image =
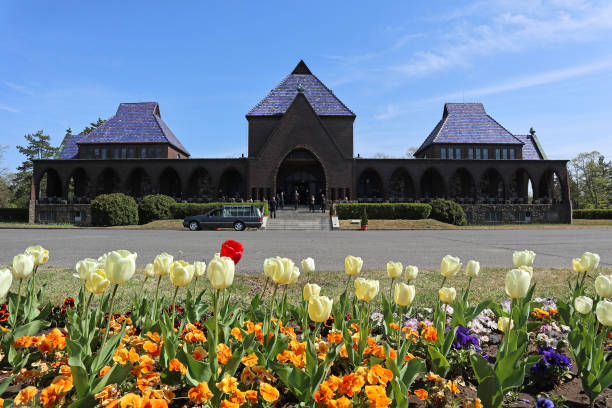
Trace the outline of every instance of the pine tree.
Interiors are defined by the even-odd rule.
[[[107,120],[104,120],[100,118],[97,118],[99,119],[95,122],[91,122],[89,126],[87,126],[82,130],[80,134],[85,135],[90,133],[105,122]]]
[[[16,146],[17,149],[25,158],[21,165],[17,167],[17,172],[14,176],[12,183],[13,198],[19,206],[26,206],[30,196],[30,192],[33,166],[33,160],[42,159],[52,159],[59,149],[50,145],[50,136],[43,133],[43,130],[40,130],[35,133],[24,135],[28,145],[22,146]]]

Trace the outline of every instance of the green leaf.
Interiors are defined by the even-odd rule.
[[[477,380],[480,384],[486,378],[491,376],[495,376],[493,369],[488,361],[483,357],[479,354],[472,351],[470,354],[469,358]]]
[[[208,382],[213,374],[210,369],[210,365],[202,361],[198,361],[193,358],[191,354],[187,350],[185,343],[182,348],[178,350],[177,357],[187,368],[186,380],[190,385],[195,386],[202,382]]]
[[[503,403],[503,393],[502,393],[498,382],[495,376],[490,376],[483,379],[479,384],[477,394],[483,405],[488,408],[501,408]]]
[[[432,371],[437,374],[443,377],[446,375],[450,368],[450,365],[446,358],[440,352],[436,347],[432,346],[428,346],[428,352],[432,361]]]
[[[0,396],[4,393],[16,375],[12,375],[4,380],[0,385]]]

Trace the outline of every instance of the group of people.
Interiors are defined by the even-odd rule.
[[[269,212],[271,218],[276,218],[276,213],[278,209],[284,209],[285,202],[284,191],[279,193],[278,200],[276,196],[272,196],[269,202]],[[299,203],[300,196],[299,191],[295,190],[292,194],[294,210],[297,211]],[[320,211],[325,214],[327,205],[327,200],[325,194],[321,194],[320,201]],[[309,202],[309,208],[310,212],[316,212],[316,202],[315,195],[311,195]]]

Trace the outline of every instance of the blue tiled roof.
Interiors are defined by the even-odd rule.
[[[83,136],[78,142],[79,144],[100,143],[168,143],[183,153],[189,155],[189,153],[163,121],[160,116],[159,107],[156,102],[146,102],[142,103],[121,103],[118,108],[117,113],[101,125],[88,134]]]
[[[537,137],[529,135],[515,135],[518,139],[522,141],[524,144],[522,148],[522,158],[526,160],[533,160],[546,159],[545,153],[541,150],[541,146],[539,146],[539,142],[537,141]]]
[[[484,106],[480,103],[446,103],[444,109],[443,117],[426,139],[418,150],[417,153],[434,143],[456,144],[521,144],[522,142],[518,139],[485,112]]]
[[[84,135],[67,135],[60,146],[60,149],[56,157],[58,159],[75,159],[78,154],[78,146],[77,144]]]
[[[317,114],[323,116],[355,116],[355,114],[338,99],[330,89],[329,89],[314,75],[310,71],[302,60],[291,73],[249,112],[246,116],[271,116],[284,114],[294,100],[299,91],[297,87],[301,87],[306,98]]]

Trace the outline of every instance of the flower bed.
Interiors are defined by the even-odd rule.
[[[315,261],[309,257],[297,265],[289,258],[267,258],[263,266],[265,285],[246,307],[237,307],[234,275],[245,250],[237,241],[227,241],[209,262],[188,263],[164,253],[142,269],[144,283],[151,279],[157,288],[149,294],[142,290],[134,292],[130,311],[115,314],[117,295],[135,275],[137,254],[121,250],[77,262],[74,277],[82,282],[78,294],[55,307],[42,300],[44,288],[37,281],[50,254],[42,247],[31,247],[14,258],[12,269],[0,270],[0,295],[8,300],[0,310],[2,382],[0,388],[4,406],[140,407],[193,406],[224,407],[399,407],[418,406],[439,407],[564,406],[564,395],[576,406],[587,406],[589,401],[580,400],[579,389],[597,406],[606,406],[606,399],[611,397],[612,364],[607,357],[612,310],[612,278],[597,274],[599,256],[587,253],[573,261],[568,293],[564,299],[534,298],[533,269],[535,254],[530,251],[515,251],[504,285],[510,300],[499,303],[486,299],[478,303],[473,300],[481,273],[480,264],[472,260],[463,265],[458,258],[448,255],[441,260],[438,300],[432,308],[414,307],[419,268],[389,261],[386,272],[377,279],[362,278],[362,259],[348,255],[345,260],[346,279],[342,293],[331,293],[311,282],[302,288],[302,301],[289,302],[287,294],[301,274],[315,276]],[[164,280],[173,283],[172,297],[160,296],[159,286]],[[389,292],[380,290],[382,280],[390,280]],[[8,291],[14,279],[18,290]],[[461,281],[460,289],[448,284]]]

